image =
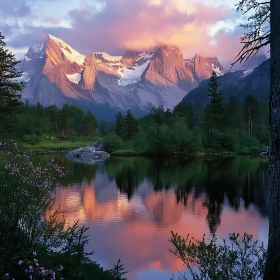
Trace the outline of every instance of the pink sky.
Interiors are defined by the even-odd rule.
[[[33,43],[41,40],[49,33],[59,37],[81,52],[85,54],[95,51],[104,51],[114,54],[121,54],[128,49],[148,49],[162,43],[173,44],[179,47],[186,58],[191,58],[197,53],[208,56],[218,56],[222,62],[229,64],[240,49],[239,39],[244,30],[238,26],[247,19],[236,11],[234,5],[238,0],[218,0],[214,2],[209,0],[86,0],[16,0],[12,1],[3,1],[0,13],[0,24],[1,32],[6,36],[9,48],[20,55],[24,54],[29,46]]]

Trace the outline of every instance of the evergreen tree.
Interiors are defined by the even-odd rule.
[[[49,116],[51,124],[50,126],[52,127],[56,135],[58,135],[58,120],[59,110],[57,106],[55,105],[50,105],[52,106],[47,107],[46,112]]]
[[[96,126],[96,121],[94,116],[88,111],[86,114],[84,122],[84,135],[88,137],[91,136],[91,137],[95,135],[97,124]]]
[[[223,96],[220,90],[220,84],[218,81],[217,76],[215,71],[213,71],[212,75],[210,78],[208,92],[209,90],[209,95],[208,93],[209,98],[210,112],[213,123],[218,129],[222,129],[223,127],[224,114],[225,112]]]
[[[206,127],[207,131],[208,139],[208,144],[210,144],[211,140],[211,135],[213,128],[220,129],[220,130],[223,128],[224,124],[224,116],[225,112],[223,96],[220,90],[220,84],[218,81],[216,73],[213,71],[212,75],[209,82],[209,89],[208,87],[209,95],[208,93],[209,99],[209,104],[205,107],[204,123]]]
[[[70,129],[68,117],[68,109],[69,105],[65,104],[64,104],[62,109],[59,112],[59,124],[60,138],[65,138],[69,132]]]
[[[115,116],[116,123],[115,126],[115,133],[120,137],[124,139],[125,129],[125,121],[121,112],[118,112]]]
[[[40,102],[37,102],[36,107],[36,115],[38,119],[43,119],[44,115],[44,108]]]
[[[194,112],[192,104],[189,102],[185,103],[181,102],[179,104],[175,106],[173,112],[175,115],[176,116],[181,117],[184,121],[189,127],[193,127],[194,123]]]
[[[131,140],[136,133],[137,133],[138,129],[138,123],[137,119],[135,119],[130,109],[128,109],[125,120],[125,139],[127,140]]]
[[[103,120],[99,123],[99,131],[102,136],[105,136],[108,132],[108,130],[106,122]]]
[[[256,112],[257,102],[255,98],[251,95],[247,95],[244,102],[244,119],[247,133],[251,135],[253,132],[255,125]]]
[[[23,103],[20,101],[21,95],[19,92],[24,88],[24,84],[16,80],[16,78],[20,78],[23,74],[21,72],[17,71],[16,66],[19,62],[11,52],[5,48],[6,44],[4,40],[6,38],[0,33],[0,120],[0,134],[3,138],[10,132],[13,126],[15,121],[14,114],[18,112],[18,108]]]
[[[242,105],[240,101],[234,96],[230,96],[229,101],[226,106],[226,114],[225,118],[226,122],[226,126],[228,130],[231,130],[237,133],[243,128],[244,124],[242,110]]]

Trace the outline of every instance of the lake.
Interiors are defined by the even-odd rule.
[[[150,159],[138,157],[122,158],[111,158],[105,162],[93,165],[89,165],[72,162],[66,159],[64,155],[39,155],[35,157],[42,162],[48,162],[53,158],[60,164],[66,167],[68,174],[62,181],[62,186],[55,188],[56,206],[61,205],[62,210],[66,210],[66,223],[70,225],[77,220],[89,227],[89,243],[86,247],[87,251],[95,251],[93,258],[106,268],[110,268],[120,258],[129,272],[127,276],[129,280],[142,280],[169,279],[175,275],[174,280],[183,268],[181,261],[174,256],[169,251],[172,247],[170,242],[171,230],[185,236],[189,233],[196,238],[201,238],[203,234],[215,233],[219,239],[226,238],[230,232],[248,233],[267,244],[268,226],[268,164],[267,159],[256,157],[243,156],[232,158],[196,158],[183,160],[171,158]]]

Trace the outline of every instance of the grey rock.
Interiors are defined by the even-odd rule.
[[[91,146],[95,148],[95,151],[104,151],[104,143],[100,142],[102,141],[98,141],[94,143],[91,145]]]
[[[97,151],[95,147],[91,146],[86,146],[88,147],[82,147],[78,149],[72,151],[66,154],[66,157],[71,160],[82,163],[91,164],[93,164],[97,162],[103,161],[109,158],[110,156],[110,154],[104,151]]]

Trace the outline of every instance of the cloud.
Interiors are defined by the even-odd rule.
[[[69,16],[73,30],[78,38],[75,42],[77,48],[83,48],[87,52],[94,50],[102,50],[113,53],[118,49],[130,49],[134,50],[143,49],[149,49],[163,43],[178,45],[186,57],[191,57],[197,52],[206,55],[221,55],[221,50],[213,42],[221,41],[220,37],[221,33],[217,31],[213,38],[209,29],[218,22],[222,23],[230,19],[230,25],[234,20],[234,15],[237,19],[238,15],[232,9],[225,5],[214,6],[197,1],[190,2],[179,0],[151,0],[147,1],[141,0],[135,1],[121,0],[117,1],[111,0],[106,0],[102,10],[96,13],[96,8],[87,2],[83,2],[88,7],[70,11]],[[230,39],[230,33],[223,32],[226,40]],[[65,37],[66,40],[71,41],[71,37]]]
[[[240,48],[239,38],[243,32],[238,26],[238,21],[240,17],[230,5],[226,5],[227,1],[232,2],[231,0],[220,1],[215,4],[200,0],[187,1],[183,0],[132,0],[81,0],[78,8],[71,8],[66,18],[60,18],[56,15],[42,13],[41,24],[36,24],[24,21],[21,27],[21,32],[12,36],[10,43],[12,47],[26,47],[43,38],[49,33],[59,37],[81,52],[85,54],[95,51],[106,51],[112,54],[118,54],[128,49],[134,50],[149,49],[164,43],[177,45],[186,57],[193,57],[197,52],[203,55],[221,56],[224,61],[231,61]],[[57,0],[60,8],[66,5],[64,0]],[[67,20],[69,27],[63,27],[61,23]],[[15,0],[22,4],[22,14],[25,8],[22,0]],[[69,1],[63,13],[69,7],[73,7]],[[30,12],[27,5],[25,13]],[[29,6],[34,0],[29,0]],[[39,1],[46,4],[43,0]]]
[[[10,1],[6,0],[8,1],[1,1],[1,5],[0,14],[1,18],[4,19],[11,17],[11,16],[16,17],[24,17],[28,16],[31,12],[31,10],[24,0],[16,0]]]

